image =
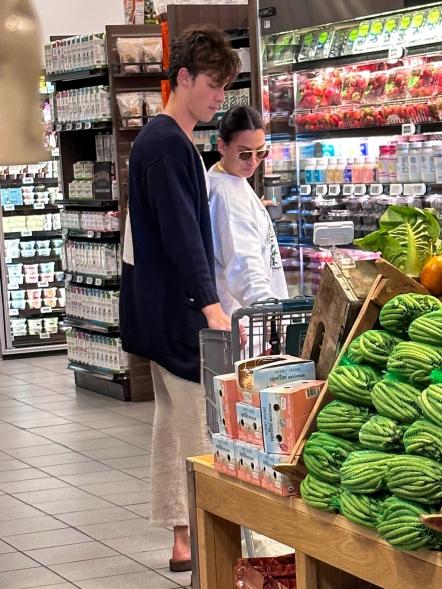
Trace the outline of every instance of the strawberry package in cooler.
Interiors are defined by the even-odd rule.
[[[356,104],[360,103],[367,89],[370,77],[370,72],[367,70],[362,70],[356,69],[354,70],[350,70],[345,73],[341,93],[341,97],[342,103],[347,104],[351,103]]]
[[[432,96],[436,93],[435,78],[435,70],[432,63],[415,65],[411,70],[408,82],[408,95],[412,98],[420,98]]]
[[[296,589],[296,573],[295,554],[290,554],[285,556],[243,559],[239,559],[235,566],[235,589]]]
[[[318,107],[328,107],[340,104],[340,96],[342,81],[339,70],[334,70],[330,72],[322,72],[314,77],[301,79],[299,83],[298,94],[298,108],[303,109],[314,109]]]
[[[434,82],[434,94],[437,95],[441,95],[442,93],[442,61],[437,61],[439,62],[434,62],[431,64],[433,68]]]
[[[383,100],[384,92],[385,87],[387,79],[387,72],[383,71],[375,71],[370,74],[370,78],[366,89],[364,93],[363,102],[368,103],[374,103]]]
[[[403,99],[407,96],[408,69],[404,67],[399,67],[393,69],[388,72],[387,80],[385,85],[384,96],[386,100],[394,100]]]

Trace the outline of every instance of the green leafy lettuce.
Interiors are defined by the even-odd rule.
[[[431,209],[421,209],[399,205],[391,205],[379,220],[379,230],[371,233],[362,238],[354,240],[354,244],[365,251],[381,252],[383,258],[406,273],[411,276],[418,276],[427,260],[441,249],[440,232],[440,224],[436,213]]]

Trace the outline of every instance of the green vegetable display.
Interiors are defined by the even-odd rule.
[[[388,465],[387,478],[387,486],[390,492],[402,498],[425,504],[438,504],[442,502],[442,465],[434,460],[419,456],[402,455],[391,458]]]
[[[306,503],[313,507],[327,511],[336,512],[339,510],[339,501],[340,489],[335,485],[327,483],[316,478],[312,474],[307,474],[306,478],[301,483],[300,488],[301,496]]]
[[[372,364],[378,367],[382,368],[386,366],[389,355],[395,346],[402,341],[399,337],[382,330],[370,330],[363,333],[354,340],[349,346],[347,352],[348,357],[352,362],[360,364]]]
[[[373,387],[381,378],[381,374],[373,368],[369,366],[350,365],[348,366],[339,366],[332,370],[329,376],[328,385],[330,392],[336,397],[341,400],[368,407],[372,406],[371,391]]]
[[[342,401],[336,400],[326,405],[320,412],[317,417],[317,426],[319,431],[339,436],[343,438],[357,440],[360,429],[363,425],[370,417],[370,411],[362,407],[358,407]]]
[[[354,443],[332,435],[320,432],[316,432],[311,435],[304,448],[303,457],[305,465],[309,473],[319,479],[329,483],[339,483],[340,479],[340,470],[341,466],[351,452],[357,450],[358,445]]]
[[[409,384],[401,382],[387,375],[374,386],[371,396],[373,404],[379,414],[390,418],[402,423],[410,424],[420,418],[420,410],[419,399],[420,391],[416,388]]]
[[[408,333],[411,340],[422,343],[442,347],[442,310],[431,312],[419,317],[412,322],[409,328]]]
[[[377,496],[365,495],[352,493],[342,489],[339,500],[340,506],[340,512],[348,519],[353,522],[369,528],[376,528],[379,522],[382,506],[385,499],[385,495]]]
[[[340,473],[341,484],[344,489],[354,493],[371,494],[378,492],[385,487],[385,478],[387,474],[388,463],[392,459],[392,455],[386,453],[366,450],[352,452],[341,466]]]
[[[431,371],[442,368],[442,350],[425,344],[414,342],[404,342],[397,345],[393,350],[389,358],[387,366],[389,372],[396,374],[411,384],[422,387],[430,383]]]
[[[410,426],[406,430],[403,437],[403,441],[405,448],[407,454],[421,455],[437,461],[442,462],[442,429],[428,420],[421,419],[415,422]]]
[[[409,275],[418,277],[426,261],[435,254],[440,246],[440,225],[436,215],[432,209],[422,209],[398,205],[391,205],[379,220],[379,230],[371,233],[362,238],[354,240],[354,244],[364,250],[376,252],[381,252],[383,258]]]
[[[439,533],[427,527],[420,522],[420,516],[426,513],[430,513],[436,511],[412,502],[392,496],[383,503],[381,517],[377,527],[378,535],[397,549],[409,551],[416,550],[420,548],[437,549],[442,546],[442,534]]]
[[[404,337],[407,335],[410,324],[418,318],[428,313],[442,309],[442,302],[438,299],[430,295],[426,295],[410,293],[411,294],[402,294],[398,295],[386,303],[381,310],[379,317],[379,322],[383,328],[393,333]]]
[[[421,394],[419,398],[419,405],[423,415],[436,425],[442,428],[442,384],[437,384],[435,383],[426,388]]]
[[[404,427],[395,421],[388,417],[378,415],[374,415],[371,419],[364,424],[360,430],[359,435],[359,441],[363,447],[384,452],[404,450],[402,439],[404,432]]]

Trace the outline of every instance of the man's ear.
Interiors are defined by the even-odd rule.
[[[193,78],[186,67],[182,67],[178,72],[177,78],[178,84],[185,88],[186,88],[190,87],[193,81]]]

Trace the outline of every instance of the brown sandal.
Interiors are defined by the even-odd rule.
[[[189,560],[180,560],[170,559],[169,561],[169,565],[170,571],[175,572],[187,572],[192,570],[192,562],[189,558]]]

